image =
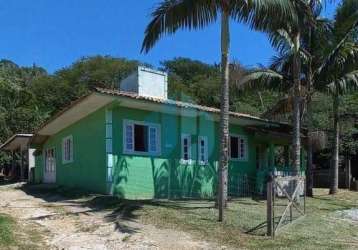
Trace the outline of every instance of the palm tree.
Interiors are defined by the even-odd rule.
[[[312,161],[312,146],[311,133],[313,130],[311,100],[313,93],[318,90],[325,91],[329,85],[330,92],[334,98],[334,121],[335,138],[332,169],[331,193],[335,193],[338,188],[338,164],[339,142],[339,131],[338,114],[339,96],[348,90],[353,86],[357,84],[357,61],[358,54],[357,47],[357,43],[353,42],[354,36],[358,22],[358,3],[354,0],[345,0],[337,10],[335,21],[333,23],[319,17],[321,5],[310,5],[312,13],[315,17],[315,25],[310,27],[302,37],[302,45],[300,55],[303,62],[304,76],[303,81],[306,87],[302,92],[305,97],[307,108],[308,142],[308,163],[307,176],[308,183],[307,187],[308,195],[312,195],[312,181],[311,177]],[[260,85],[262,84],[276,87],[281,84],[288,86],[292,78],[292,74],[290,65],[292,64],[291,41],[290,37],[281,31],[281,35],[272,35],[274,42],[282,48],[279,56],[275,57],[271,69],[262,69],[254,70],[246,76],[241,84],[249,82]],[[292,106],[292,87],[289,96],[279,102],[279,106],[274,108],[279,111],[291,111],[288,107]]]
[[[328,89],[332,96],[333,100],[333,112],[334,142],[331,166],[330,194],[334,194],[338,192],[339,162],[340,128],[339,115],[340,96],[351,90],[355,90],[358,85],[358,2],[355,0],[344,0],[336,11],[335,20],[333,25],[332,36],[331,40],[333,49],[322,66],[318,71],[324,82],[328,83]]]
[[[241,86],[255,79],[260,79],[261,84],[267,80],[272,83],[272,78],[276,78],[274,85],[277,85],[277,80],[281,83],[285,83],[285,91],[289,85],[291,88],[292,114],[293,132],[292,138],[293,154],[293,162],[292,171],[295,175],[299,173],[301,164],[300,160],[301,156],[301,118],[302,94],[301,75],[302,57],[307,57],[303,48],[302,45],[303,36],[307,29],[307,27],[312,27],[315,23],[311,5],[319,3],[319,0],[306,1],[304,0],[291,0],[295,15],[298,19],[292,19],[286,20],[277,25],[272,25],[265,29],[268,33],[272,44],[279,52],[280,56],[290,60],[290,64],[278,65],[278,67],[283,66],[285,67],[280,70],[284,70],[285,76],[279,73],[269,69],[254,71],[241,81]],[[247,86],[252,86],[252,84],[247,84]],[[283,59],[279,57],[275,59]]]
[[[223,221],[223,209],[226,205],[227,195],[227,184],[229,133],[229,59],[230,37],[229,20],[242,21],[250,24],[252,28],[264,29],[273,24],[270,20],[274,17],[280,20],[289,18],[294,19],[291,2],[292,0],[187,0],[163,0],[152,13],[152,20],[148,25],[145,32],[145,36],[141,50],[147,53],[164,34],[172,34],[181,29],[201,29],[216,21],[221,14],[221,77],[222,79],[220,117],[220,157],[218,173],[218,193],[219,221]]]

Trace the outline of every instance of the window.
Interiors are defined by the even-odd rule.
[[[204,165],[208,163],[208,146],[207,137],[205,136],[199,136],[198,141],[198,155],[199,163],[200,165]]]
[[[72,136],[68,136],[64,138],[63,137],[62,144],[62,163],[64,164],[73,162],[73,138]]]
[[[191,135],[187,134],[182,134],[181,140],[181,144],[182,150],[181,150],[182,155],[181,159],[182,163],[190,163],[191,159]]]
[[[247,160],[247,139],[243,136],[235,135],[231,135],[230,138],[230,158],[234,160]]]
[[[141,152],[148,152],[148,127],[144,125],[140,125],[134,124],[134,151]]]
[[[126,120],[124,122],[124,132],[123,130],[124,138],[124,152],[127,153],[152,154],[160,154],[160,125]]]

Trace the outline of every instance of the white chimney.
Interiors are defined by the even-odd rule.
[[[132,92],[136,93],[141,96],[154,97],[156,98],[167,99],[167,73],[140,66],[137,71],[133,73],[126,78],[121,81],[120,86],[120,91]]]

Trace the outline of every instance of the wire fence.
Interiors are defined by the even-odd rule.
[[[305,177],[295,174],[290,175],[282,176],[274,176],[268,181],[267,188],[267,219],[267,230],[268,228],[267,234],[273,237],[286,225],[291,223],[305,215],[305,207],[306,203],[305,190]]]

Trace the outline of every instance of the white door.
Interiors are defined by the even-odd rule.
[[[55,183],[56,181],[56,163],[55,150],[52,148],[50,149],[45,150],[45,159],[44,178],[44,183]]]

